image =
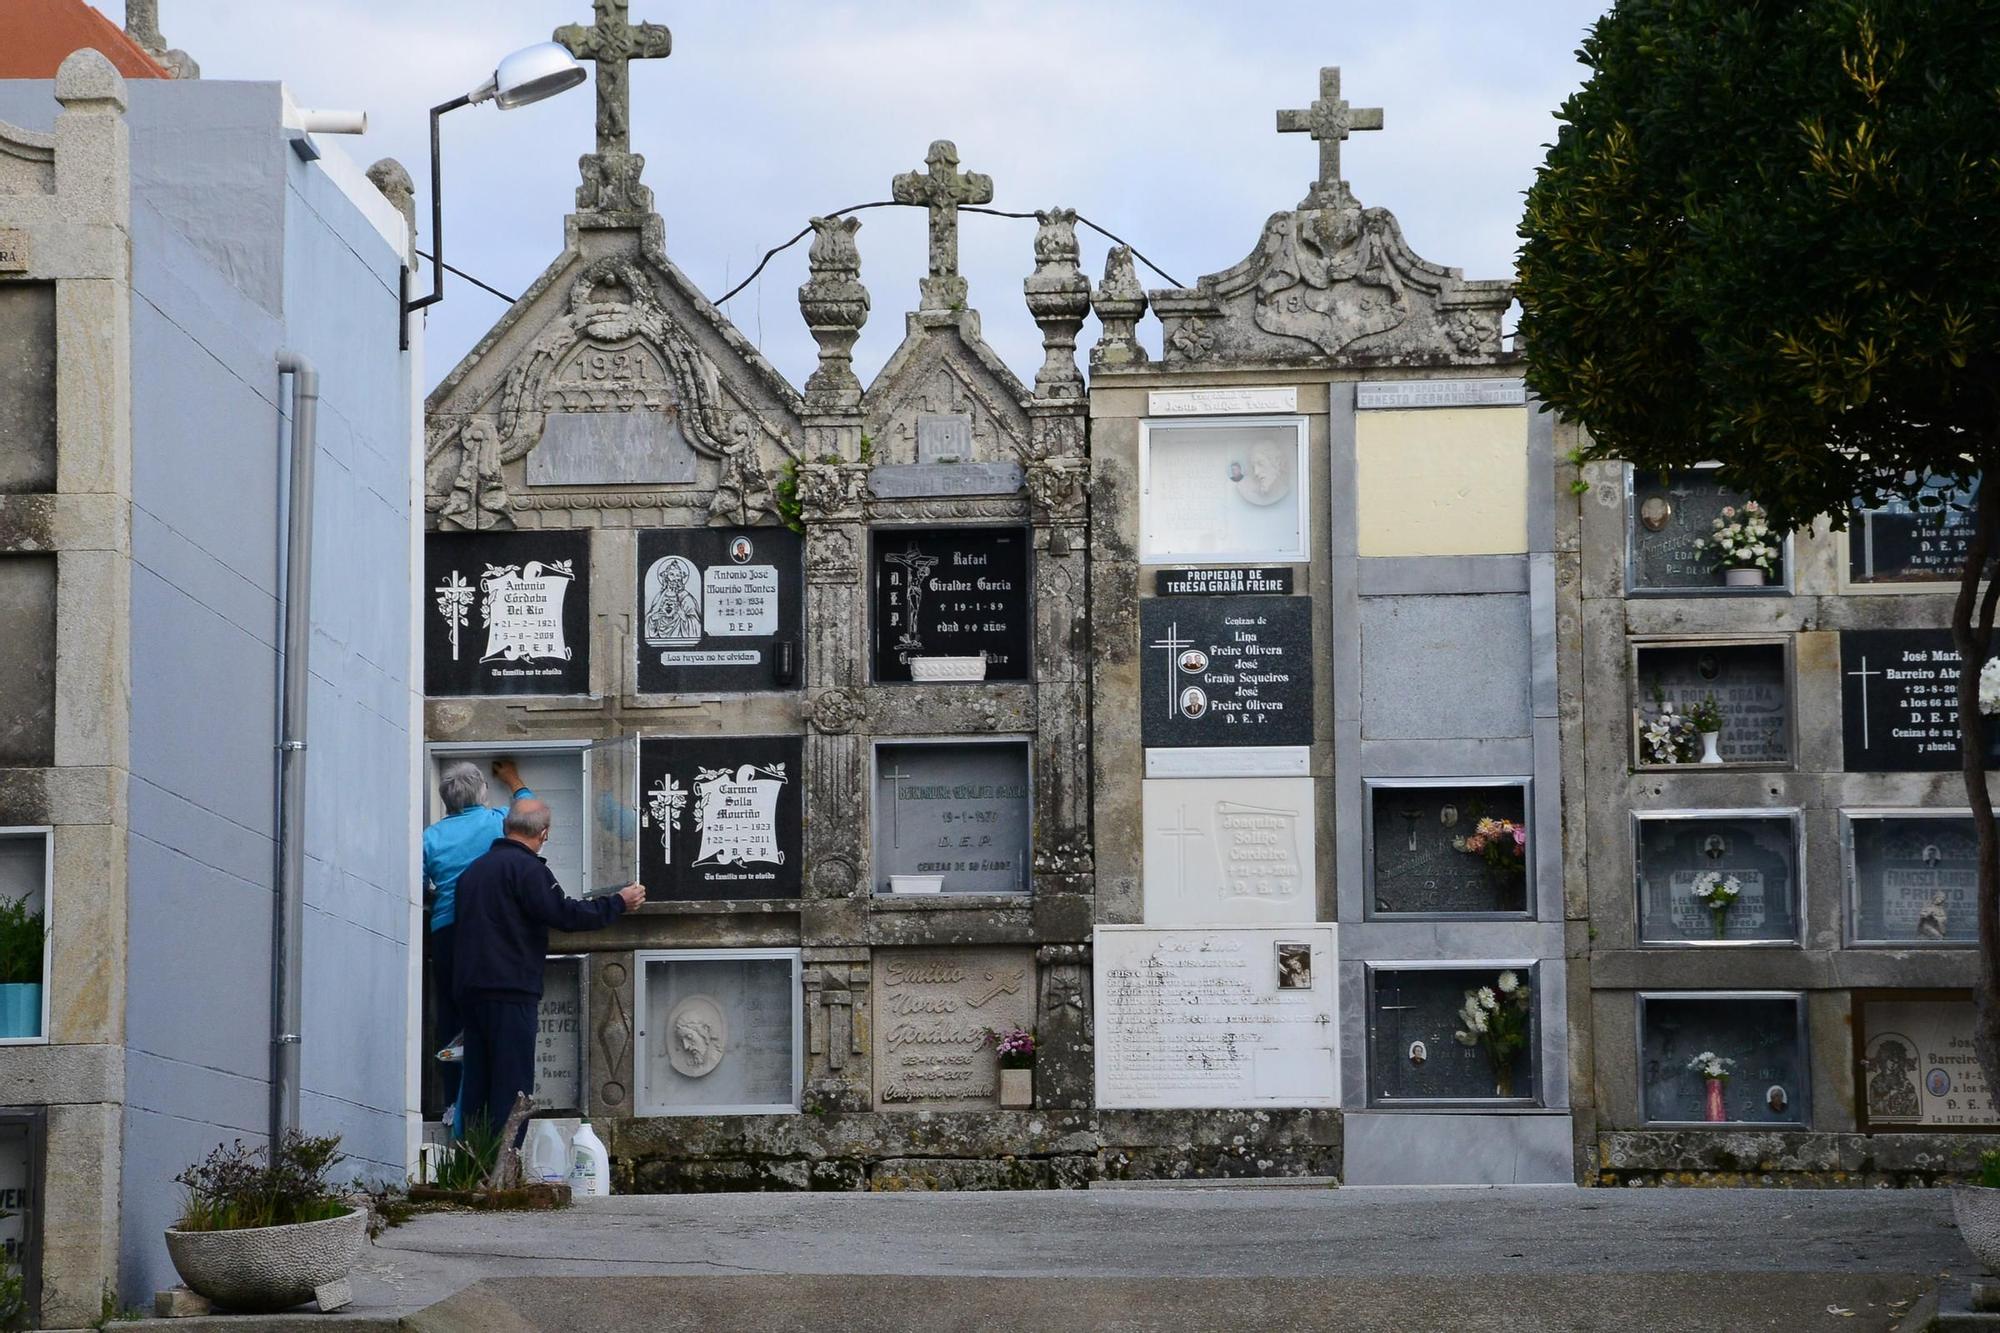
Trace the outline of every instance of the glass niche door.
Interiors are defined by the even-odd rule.
[[[551,837],[542,854],[566,894],[579,898],[616,890],[637,879],[637,738],[623,737],[607,741],[436,742],[428,746],[429,767],[424,819],[428,824],[446,815],[437,790],[446,768],[457,762],[473,763],[487,780],[486,805],[505,809],[510,797],[493,773],[494,762],[509,758],[517,767],[523,784],[551,808]]]
[[[644,950],[635,956],[635,1006],[638,1015],[635,1108],[641,1116],[793,1113],[800,1104],[803,1077],[801,952],[797,949]]]

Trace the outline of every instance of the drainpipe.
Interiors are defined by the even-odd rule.
[[[270,1132],[273,1145],[300,1125],[300,1054],[306,729],[311,626],[310,599],[318,374],[306,357],[282,350],[277,358],[280,377],[291,375],[291,446],[286,503],[287,518],[281,704],[279,721],[277,894],[273,918],[271,1019],[272,1033]]]

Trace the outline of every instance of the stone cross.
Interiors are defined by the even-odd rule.
[[[892,180],[892,196],[897,203],[927,206],[929,214],[929,274],[920,284],[923,310],[947,310],[963,306],[967,291],[966,281],[958,274],[958,207],[988,203],[993,199],[993,184],[989,175],[958,171],[959,158],[955,145],[946,139],[932,142],[926,160],[928,171],[901,173]]]
[[[630,152],[630,60],[666,58],[672,52],[671,32],[665,26],[642,22],[635,27],[629,21],[629,0],[592,0],[596,21],[593,25],[569,24],[554,30],[553,39],[578,59],[596,62],[596,153],[583,158],[585,185],[578,195],[579,208],[645,211],[651,208],[651,193],[637,184],[644,159]]]
[[[1191,852],[1190,841],[1206,837],[1205,832],[1188,818],[1185,805],[1176,807],[1175,827],[1158,830],[1161,837],[1171,839],[1175,852],[1174,861],[1175,877],[1172,895],[1177,898],[1184,896],[1188,891],[1187,861]]]
[[[1383,110],[1379,108],[1354,108],[1341,95],[1341,74],[1339,67],[1323,67],[1320,72],[1320,95],[1308,108],[1277,111],[1277,132],[1306,132],[1319,143],[1319,179],[1307,198],[1324,203],[1340,195],[1345,188],[1340,172],[1340,149],[1342,141],[1355,131],[1373,131],[1383,129]]]

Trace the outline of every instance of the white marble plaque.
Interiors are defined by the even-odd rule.
[[[1148,412],[1154,416],[1180,416],[1285,413],[1297,412],[1297,391],[1295,387],[1227,387],[1204,389],[1153,391],[1148,394]]]
[[[1516,378],[1473,378],[1469,379],[1428,380],[1363,381],[1357,385],[1356,404],[1358,410],[1485,406],[1522,406],[1526,400],[1524,379]]]
[[[1339,1104],[1336,929],[1330,925],[1216,929],[1161,929],[1149,926],[1098,926],[1094,933],[1095,1070],[1098,1106],[1108,1108],[1331,1107]]]
[[[1274,564],[1307,560],[1307,470],[1302,431],[1297,421],[1186,421],[1147,425],[1142,444],[1141,558],[1143,562],[1234,561]]]
[[[1201,778],[1143,781],[1144,919],[1148,925],[1254,924],[1276,922],[1312,922],[1315,917],[1313,780],[1295,778]]]
[[[1152,747],[1145,750],[1145,777],[1150,778],[1223,777],[1304,777],[1310,775],[1310,746],[1245,746],[1241,747]]]

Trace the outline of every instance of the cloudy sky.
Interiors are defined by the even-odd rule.
[[[1311,102],[1321,64],[1341,65],[1348,100],[1385,109],[1386,129],[1349,140],[1343,170],[1363,203],[1391,208],[1418,254],[1482,278],[1510,273],[1521,198],[1555,126],[1550,113],[1583,76],[1573,51],[1606,0],[1327,0],[1220,4],[1187,0],[735,1],[728,4],[633,0],[634,17],[672,28],[672,58],[633,64],[633,131],[676,264],[713,299],[814,214],[888,197],[891,176],[920,166],[931,139],[953,138],[966,168],[992,175],[999,209],[1070,206],[1133,243],[1183,284],[1243,259],[1269,213],[1295,205],[1317,169],[1311,140],[1273,132],[1274,110]],[[160,0],[162,30],[213,78],[283,80],[304,106],[366,109],[371,131],[343,145],[359,162],[397,156],[427,189],[426,109],[482,82],[497,56],[591,15],[588,0]],[[528,109],[465,108],[444,118],[447,258],[503,291],[518,294],[559,251],[580,155],[592,146],[593,92],[589,85]],[[961,260],[989,340],[1025,379],[1040,361],[1038,335],[1022,304],[1021,281],[1032,267],[1033,221],[966,217]],[[864,381],[894,350],[924,267],[923,214],[914,209],[870,210],[858,237],[874,309],[855,356]],[[815,354],[795,302],[806,268],[803,243],[780,257],[726,311],[796,385],[812,370]],[[428,322],[428,379],[439,379],[505,309],[496,298],[454,279]],[[1108,242],[1084,232],[1084,268],[1096,279]],[[121,0],[97,0],[119,19]]]

